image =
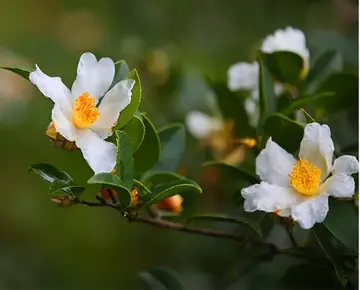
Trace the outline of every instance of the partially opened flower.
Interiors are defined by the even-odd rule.
[[[229,67],[227,74],[228,78],[228,87],[231,91],[248,90],[250,91],[250,96],[245,102],[245,108],[250,118],[250,123],[253,127],[257,124],[259,116],[258,102],[259,94],[258,86],[259,66],[257,62],[248,63],[246,62],[239,62]],[[308,70],[310,53],[306,45],[306,41],[304,33],[301,30],[290,27],[286,27],[288,28],[276,30],[274,34],[267,36],[262,43],[261,51],[267,53],[272,53],[278,51],[287,51],[295,53],[301,56],[304,61],[304,67],[302,77],[306,76]],[[278,96],[285,91],[282,84],[275,82],[274,85],[274,91],[276,96]]]
[[[313,227],[315,223],[323,222],[329,209],[328,202],[328,196],[348,198],[354,195],[355,183],[351,175],[358,172],[359,168],[358,160],[354,156],[345,155],[338,158],[333,162],[334,145],[331,136],[329,126],[316,123],[310,123],[305,127],[303,140],[300,145],[299,160],[295,158],[270,139],[267,142],[266,147],[259,155],[256,160],[256,171],[262,181],[258,184],[242,189],[241,194],[245,198],[244,207],[245,211],[252,212],[258,210],[269,212],[274,212],[283,217],[291,217],[295,221],[299,223],[302,228],[307,229]]]
[[[185,122],[187,127],[189,131],[195,138],[199,139],[203,139],[208,136],[212,133],[218,131],[220,131],[223,127],[223,121],[218,118],[210,116],[199,111],[192,111],[187,114]]]
[[[116,123],[120,113],[131,101],[132,90],[135,80],[124,80],[119,82],[110,89],[115,75],[115,66],[113,61],[109,58],[103,58],[98,61],[94,55],[90,53],[85,53],[81,55],[78,65],[76,79],[72,86],[71,91],[65,86],[60,77],[50,77],[43,73],[37,65],[36,70],[30,74],[29,78],[32,83],[36,85],[43,94],[54,102],[54,106],[52,112],[52,120],[56,130],[61,135],[68,140],[75,143],[77,147],[81,149],[83,155],[95,173],[105,172],[109,172],[114,169],[115,163],[116,147],[113,143],[102,140],[112,135],[112,128]]]

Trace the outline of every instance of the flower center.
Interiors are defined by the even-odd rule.
[[[96,98],[94,97],[90,97],[89,93],[85,92],[74,101],[73,110],[73,120],[72,118],[73,123],[77,128],[82,129],[87,128],[97,120],[100,114],[97,107],[96,106]]]
[[[299,159],[295,164],[289,176],[290,178],[290,183],[293,188],[298,192],[302,194],[307,196],[311,196],[317,194],[320,186],[321,170],[310,162],[304,159]]]

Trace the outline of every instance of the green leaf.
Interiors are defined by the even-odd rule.
[[[134,187],[136,187],[144,191],[144,192],[142,193],[147,194],[151,193],[150,189],[145,185],[141,182],[135,179],[134,178],[133,183]]]
[[[259,100],[260,114],[259,125],[262,124],[267,115],[276,111],[276,103],[273,85],[273,81],[269,73],[268,69],[264,65],[262,58],[259,56],[257,60],[259,65]]]
[[[70,185],[64,182],[59,180],[55,180],[55,181],[51,183],[49,190],[49,194],[52,196],[57,196],[61,195],[62,191],[65,194],[70,194],[74,196],[78,197],[82,194],[85,189],[85,187],[73,184]]]
[[[201,188],[198,184],[191,180],[185,179],[179,179],[181,180],[177,180],[164,184],[162,184],[158,186],[153,190],[151,195],[148,195],[148,199],[144,204],[144,206],[148,206],[155,203],[159,202],[159,201],[183,192],[192,191],[196,192],[197,193],[202,193],[202,189]]]
[[[304,63],[303,58],[299,55],[295,53],[288,51],[278,51],[271,53],[261,53],[261,57],[263,60],[265,65],[269,70],[274,77],[276,81],[287,84],[296,85],[301,80],[302,72],[304,67]]]
[[[68,173],[59,170],[54,166],[50,164],[42,163],[38,163],[40,164],[35,164],[30,167],[29,171],[32,171],[38,175],[43,179],[49,183],[53,183],[55,181],[62,181],[68,184],[72,183],[74,181],[73,180]]]
[[[122,185],[122,183],[121,179],[117,176],[111,173],[99,173],[90,178],[87,182],[87,183],[92,184],[98,184],[113,189],[118,193],[121,204],[124,208],[127,208],[131,203],[131,194],[129,190]]]
[[[333,265],[335,273],[340,283],[344,286],[347,284],[347,279],[346,279],[344,270],[342,265],[338,258],[339,255],[336,253],[336,249],[334,245],[332,244],[331,239],[328,232],[325,227],[321,224],[318,224],[314,226],[312,230],[315,237],[320,247],[323,251],[326,257],[330,260]]]
[[[335,96],[335,92],[321,92],[313,95],[300,97],[293,101],[287,108],[282,111],[282,114],[287,115],[289,115],[299,109],[307,107],[309,105],[313,106],[314,108],[318,107],[322,107],[323,105],[324,104],[330,100]]]
[[[119,118],[115,127],[115,129],[119,129],[121,128],[131,120],[136,113],[138,109],[141,102],[142,94],[141,84],[139,76],[136,70],[134,69],[124,78],[127,79],[131,79],[136,81],[132,90],[132,95],[130,104],[122,111],[121,112]]]
[[[34,69],[30,68],[21,67],[5,66],[0,66],[0,69],[3,69],[11,71],[28,80],[29,80],[29,76],[32,71],[34,71]]]
[[[116,131],[117,143],[116,166],[116,175],[121,179],[123,186],[130,190],[132,189],[134,171],[134,167],[131,147],[130,140],[126,133],[118,130]]]
[[[150,175],[146,175],[144,179],[143,177],[143,182],[149,187],[155,184],[167,183],[181,179],[187,179],[183,176],[179,175],[175,173],[169,172],[156,172]]]
[[[159,137],[154,126],[151,121],[147,118],[145,114],[142,114],[143,122],[145,126],[145,135],[142,144],[134,155],[135,171],[140,174],[150,169],[155,166],[159,159],[160,153],[160,142]]]
[[[140,146],[143,141],[145,134],[145,127],[142,121],[138,116],[135,116],[120,130],[126,133],[130,139],[131,149],[132,147],[132,152],[134,153],[138,150]]]
[[[353,203],[330,198],[329,201],[329,211],[326,218],[323,223],[325,226],[334,236],[337,239],[347,247],[356,252],[358,252],[358,217],[355,211]]]
[[[304,82],[304,86],[306,86],[310,84],[320,76],[323,72],[327,70],[335,56],[336,56],[337,52],[336,50],[330,50],[326,51],[317,58],[314,64],[311,68]]]
[[[303,137],[304,127],[303,125],[279,113],[276,113],[269,116],[265,121],[262,127],[264,131],[268,136],[272,137],[273,141],[279,144],[283,148],[289,152],[292,153],[298,150],[300,146],[300,143]]]
[[[208,161],[210,162],[205,162],[202,167],[208,167],[206,168],[213,167],[218,168],[222,173],[223,175],[228,176],[239,179],[243,179],[251,184],[255,183],[259,183],[260,181],[256,174],[251,172],[247,169],[239,167],[235,167],[227,164],[215,161]]]
[[[127,64],[124,60],[120,60],[115,63],[115,76],[113,82],[111,86],[112,87],[117,84],[117,83],[125,78],[129,73],[129,68]]]
[[[195,216],[190,218],[187,222],[188,223],[195,221],[202,221],[200,220],[209,221],[219,222],[232,223],[240,224],[242,225],[250,228],[261,238],[263,238],[262,233],[262,231],[259,225],[253,221],[244,217],[240,216],[234,217],[226,215],[218,214],[203,214],[205,215]]]
[[[141,280],[143,287],[144,285],[143,289],[150,290],[167,290],[167,288],[162,283],[149,273],[147,272],[142,272],[139,274],[140,282]]]
[[[169,269],[163,268],[156,268],[151,270],[148,272],[165,286],[167,290],[183,290],[184,288],[177,278],[174,272]]]

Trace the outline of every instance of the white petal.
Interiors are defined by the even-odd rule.
[[[256,159],[256,172],[263,181],[285,187],[289,186],[289,175],[291,172],[296,161],[292,155],[288,153],[270,138],[268,139],[265,149],[262,150]]]
[[[346,175],[333,175],[326,180],[322,186],[321,191],[325,192],[333,196],[338,197],[344,198],[347,197],[351,197],[354,195],[355,187],[355,182],[353,178],[353,177]]]
[[[116,147],[113,143],[105,141],[102,139],[95,133],[89,130],[82,130],[84,131],[80,139],[76,140],[76,144],[81,150],[84,157],[95,174],[106,172],[111,172],[114,168],[116,164]]]
[[[109,58],[101,58],[98,62],[94,55],[90,53],[85,53],[81,55],[78,65],[77,72],[77,76],[75,81],[72,87],[72,94],[73,98],[77,98],[84,93],[87,92],[93,97],[99,98],[103,96],[110,87],[114,78],[115,72],[115,66],[113,61]]]
[[[71,94],[68,88],[62,82],[61,78],[57,77],[50,77],[42,72],[40,68],[36,64],[36,70],[30,73],[29,79],[32,83],[38,87],[42,94],[49,98],[55,103],[59,105],[63,109],[67,109],[72,107],[73,100],[72,99]]]
[[[256,127],[258,123],[259,119],[259,111],[258,102],[253,98],[247,98],[244,103],[244,108],[248,115],[249,123],[252,127]]]
[[[78,134],[78,130],[73,124],[63,113],[59,105],[55,104],[52,111],[52,119],[54,122],[56,130],[59,133],[66,139],[69,141],[75,141],[77,138]]]
[[[222,126],[222,124],[221,120],[214,118],[203,113],[199,111],[191,111],[186,115],[186,119],[185,122],[188,129],[191,134],[196,138],[201,139],[205,138],[209,134],[214,131],[221,130]]]
[[[299,158],[305,159],[309,161],[322,170],[322,180],[324,180],[328,175],[331,169],[334,149],[334,144],[331,138],[331,134],[330,129],[327,125],[321,125],[315,122],[307,125],[304,130],[304,136],[301,142],[300,147]]]
[[[252,63],[240,62],[242,63],[237,63],[229,67],[228,72],[227,71],[228,77],[228,86],[230,90],[234,91],[244,89],[251,90],[257,87],[258,82],[259,68],[257,61]]]
[[[342,174],[347,175],[351,175],[357,173],[359,170],[359,163],[355,156],[345,155],[340,157],[335,160],[331,171],[334,175],[338,175]]]
[[[301,227],[305,229],[309,229],[313,227],[315,223],[319,223],[323,222],[327,214],[329,209],[328,202],[328,196],[325,194],[313,198],[305,199],[305,201],[299,204],[294,206],[291,208],[292,214],[292,218],[299,223]]]
[[[124,108],[130,104],[132,92],[131,91],[135,83],[135,80],[123,80],[116,84],[103,98],[98,108],[100,113],[98,120],[89,128],[97,134],[104,139],[112,134],[112,128],[116,123],[118,119],[120,113]]]
[[[276,30],[274,34],[266,37],[263,41],[261,50],[267,53],[271,53],[277,51],[288,51],[299,54],[304,60],[305,62],[305,67],[308,67],[309,60],[310,54],[308,49],[306,46],[306,39],[304,34],[301,30],[292,28],[293,27],[288,27],[284,29],[280,29]]]
[[[244,203],[244,210],[248,212],[252,212],[258,210],[269,212],[273,212],[277,210],[281,210],[286,209],[299,202],[300,197],[295,191],[290,188],[288,188],[263,182],[259,183],[252,186],[242,189],[241,193],[245,200]]]

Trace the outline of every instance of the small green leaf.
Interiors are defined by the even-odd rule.
[[[198,184],[191,180],[183,179],[179,179],[181,180],[178,180],[157,186],[152,192],[153,193],[147,197],[149,198],[144,204],[144,206],[148,206],[155,203],[159,202],[159,201],[183,192],[192,191],[196,192],[197,193],[202,193],[202,189],[201,188]]]
[[[135,116],[120,130],[126,133],[130,139],[131,149],[132,147],[132,152],[134,153],[138,150],[140,146],[143,141],[145,133],[145,127],[142,121],[138,116]]]
[[[187,222],[188,223],[195,221],[203,221],[201,220],[207,221],[222,222],[229,223],[233,223],[240,224],[247,227],[251,228],[260,238],[263,238],[262,231],[259,225],[252,220],[246,218],[241,216],[234,217],[226,215],[218,214],[203,214],[205,215],[195,216],[190,218]]]
[[[293,153],[299,149],[301,141],[303,137],[304,127],[303,125],[279,113],[276,113],[269,116],[265,121],[262,128],[267,135],[271,137],[273,141],[277,143],[283,148],[289,152]]]
[[[222,171],[224,175],[228,176],[232,176],[235,178],[242,179],[250,183],[251,184],[255,183],[259,183],[260,181],[256,174],[251,172],[248,170],[244,168],[239,167],[235,167],[227,164],[215,161],[208,161],[203,164],[203,167],[215,167]]]
[[[358,217],[353,206],[352,202],[348,202],[330,198],[329,201],[329,211],[326,218],[323,223],[325,226],[334,236],[337,239],[347,247],[356,252],[358,252]]]
[[[87,183],[92,184],[98,184],[113,189],[118,193],[121,204],[124,208],[127,208],[131,203],[131,194],[129,190],[122,185],[122,183],[121,179],[117,176],[111,173],[99,173],[90,178],[87,182]]]
[[[118,130],[116,131],[117,143],[116,166],[116,175],[121,179],[123,186],[130,190],[132,189],[134,171],[134,167],[131,147],[130,140],[126,133]]]
[[[138,109],[141,102],[142,95],[142,91],[140,79],[138,74],[136,70],[134,69],[124,78],[126,79],[130,79],[135,80],[135,83],[133,88],[132,91],[131,101],[129,105],[122,111],[121,112],[119,118],[115,127],[115,129],[120,129],[131,120],[136,113]]]
[[[260,113],[259,126],[263,122],[268,114],[272,113],[276,111],[276,103],[273,85],[273,81],[267,68],[264,64],[262,59],[259,56],[257,60],[259,65],[259,101]]]
[[[157,171],[171,171],[175,172],[178,168],[180,164],[185,148],[185,127],[181,124],[175,124],[159,129],[158,133],[161,145],[161,151],[159,161],[154,169]]]
[[[117,83],[125,78],[129,73],[129,68],[127,64],[124,60],[120,60],[115,63],[115,76],[113,82],[111,86],[112,87],[117,84]]]
[[[144,191],[144,192],[142,193],[147,194],[151,193],[150,189],[145,185],[141,182],[135,179],[134,178],[133,183],[134,187],[136,187]]]
[[[55,180],[55,181],[51,183],[49,190],[49,194],[52,196],[59,196],[63,191],[63,194],[70,194],[74,196],[78,197],[82,194],[85,189],[85,187],[77,185],[72,184],[70,185],[59,180]]]
[[[301,80],[302,72],[304,68],[304,62],[303,58],[299,55],[295,53],[288,51],[278,51],[271,53],[260,53],[265,65],[269,70],[274,77],[276,81],[283,83],[294,85],[297,85],[300,80]]]
[[[11,71],[28,80],[29,80],[29,76],[32,71],[34,71],[34,69],[30,68],[21,67],[5,66],[0,66],[0,69],[3,69]]]
[[[149,187],[156,184],[167,183],[181,179],[186,179],[186,178],[182,176],[172,172],[156,172],[150,175],[147,174],[143,180],[144,183]]]
[[[142,144],[134,155],[135,171],[139,174],[141,174],[155,166],[159,159],[160,153],[160,142],[159,137],[154,126],[151,121],[147,118],[145,114],[142,114],[143,122],[145,126],[145,135]]]
[[[73,183],[73,180],[68,173],[59,170],[54,166],[50,164],[42,163],[38,163],[40,164],[35,164],[30,167],[29,171],[32,171],[38,175],[43,179],[49,183],[53,183],[55,181],[61,181],[66,183],[69,184]]]

